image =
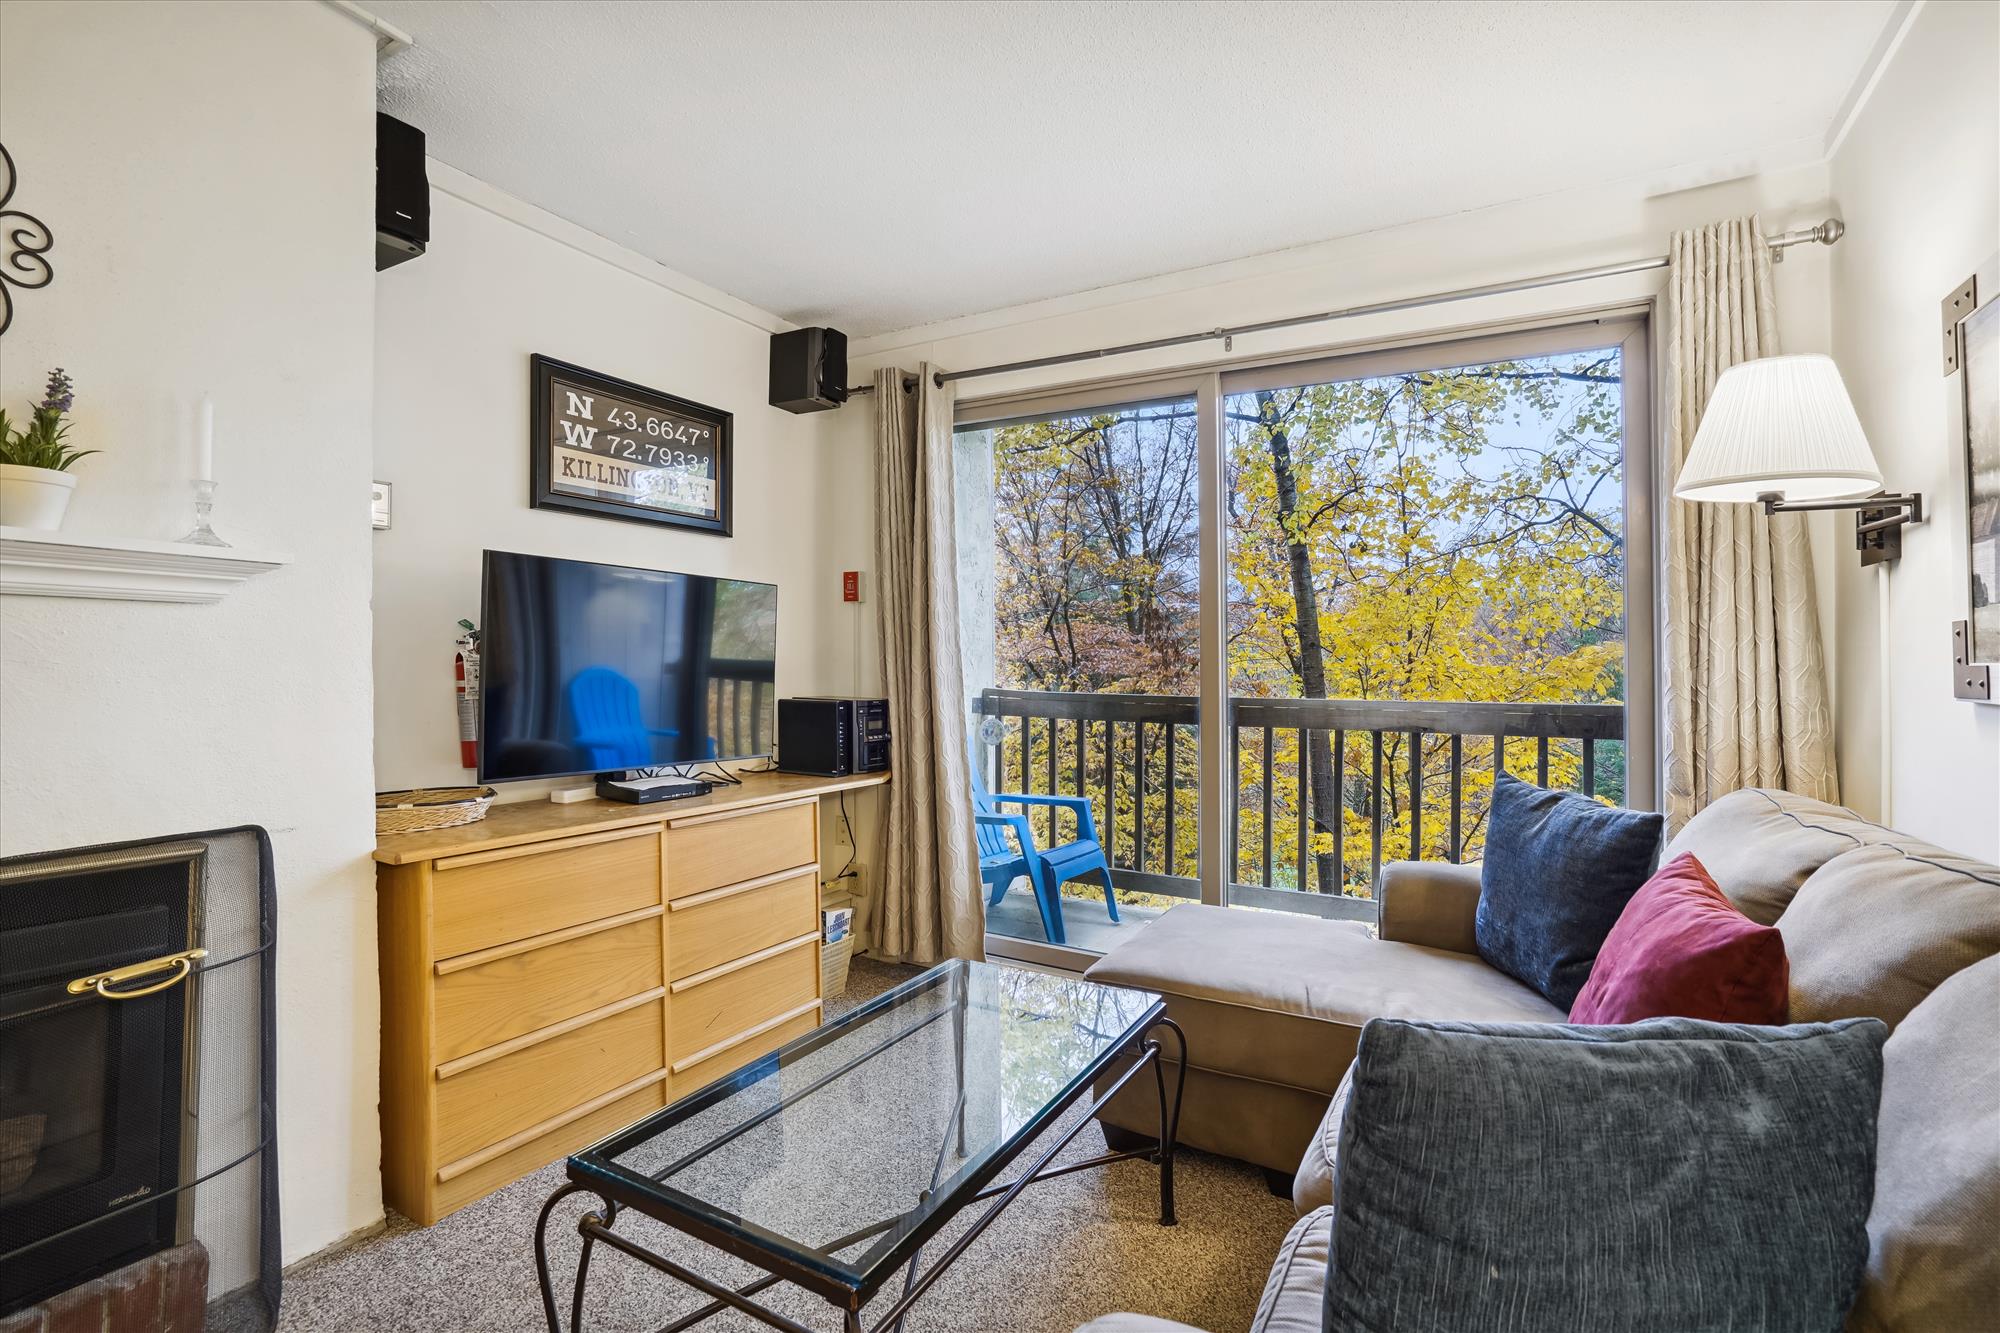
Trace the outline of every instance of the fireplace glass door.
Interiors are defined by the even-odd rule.
[[[97,866],[37,881],[0,883],[0,1260],[0,1314],[178,1243],[188,1231],[181,1188],[188,1163],[193,1040],[199,985],[185,956],[200,943],[192,887],[199,882],[201,851],[185,847]]]

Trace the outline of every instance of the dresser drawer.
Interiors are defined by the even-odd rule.
[[[738,814],[696,818],[667,828],[667,893],[673,899],[812,864],[817,860],[817,802],[809,800]]]
[[[678,1099],[692,1094],[784,1044],[813,1030],[821,1024],[822,1016],[819,1007],[815,1005],[806,1011],[781,1020],[762,1031],[754,1031],[736,1044],[682,1068],[672,1076],[672,1097]]]
[[[444,959],[632,911],[661,901],[658,827],[648,826],[556,842],[441,859],[434,864],[432,938],[435,958]]]
[[[816,867],[677,899],[671,905],[668,939],[670,980],[680,980],[818,929],[818,887]]]
[[[477,1056],[438,1067],[436,1159],[445,1167],[662,1068],[664,1009],[657,994],[627,1008],[555,1036],[525,1044],[491,1058]]]
[[[441,1064],[663,985],[661,909],[658,905],[638,911],[622,924],[585,933],[559,932],[540,945],[532,939],[454,958],[436,966],[433,1050]]]
[[[594,1105],[585,1103],[545,1131],[517,1136],[440,1169],[434,1186],[435,1214],[441,1217],[529,1173],[558,1160],[645,1117],[665,1104],[667,1083],[663,1074],[634,1091],[603,1097]]]
[[[817,1000],[820,982],[817,932],[790,948],[717,975],[701,975],[675,983],[671,1001],[670,1065],[684,1068],[718,1051],[724,1044],[765,1022]]]

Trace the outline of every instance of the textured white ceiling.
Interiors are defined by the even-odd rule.
[[[1832,119],[1893,8],[1892,0],[1833,3],[1157,3],[658,3],[377,0],[370,7],[419,43],[381,64],[381,106],[427,131],[433,156],[702,281],[799,323],[829,323],[861,336],[1581,186],[1631,179],[1689,184],[1819,158]]]

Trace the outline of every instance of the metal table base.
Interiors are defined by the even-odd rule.
[[[1028,1185],[1125,1160],[1142,1159],[1158,1164],[1160,1189],[1160,1226],[1177,1223],[1173,1177],[1178,1121],[1186,1074],[1186,1037],[1177,1023],[1162,1015],[1143,1030],[1135,1044],[1136,1059],[1105,1092],[1106,1101],[1150,1065],[1153,1071],[1159,1102],[1159,1135],[1150,1146],[1106,1153],[1053,1168],[1049,1164],[1092,1120],[1086,1117],[1059,1135],[1021,1176],[1008,1183],[989,1185],[966,1198],[965,1205],[989,1199],[995,1200],[928,1268],[922,1268],[923,1246],[911,1256],[901,1294],[872,1327],[863,1323],[861,1309],[873,1292],[851,1294],[851,1303],[841,1307],[844,1333],[899,1333],[910,1309],[969,1246]],[[787,1278],[773,1271],[738,1289],[726,1287],[613,1231],[621,1207],[599,1193],[602,1208],[585,1212],[576,1225],[582,1240],[570,1305],[569,1333],[583,1333],[584,1296],[595,1244],[602,1243],[710,1297],[708,1303],[662,1326],[658,1333],[677,1333],[734,1308],[783,1333],[816,1333],[810,1328],[757,1302],[752,1297]],[[564,1333],[549,1264],[546,1229],[559,1202],[576,1193],[597,1193],[594,1187],[573,1181],[558,1188],[543,1205],[536,1225],[535,1254],[540,1292],[548,1333]],[[1178,1050],[1173,1097],[1169,1099],[1160,1039],[1154,1034],[1163,1028],[1173,1034]],[[835,1240],[824,1248],[829,1254],[891,1229],[903,1219],[894,1217]],[[751,1247],[698,1237],[734,1257],[768,1269],[771,1257]],[[1058,1118],[1089,1089],[1082,1085],[1052,1105]],[[947,1155],[941,1145],[933,1185]]]

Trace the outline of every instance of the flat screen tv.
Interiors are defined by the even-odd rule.
[[[558,777],[766,756],[773,752],[777,587],[767,584],[487,550],[483,557],[478,773],[482,782]]]

